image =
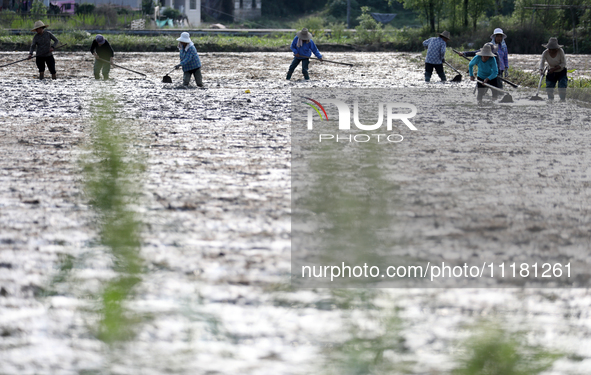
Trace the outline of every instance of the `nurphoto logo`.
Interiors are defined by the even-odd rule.
[[[394,120],[400,120],[411,130],[415,131],[418,129],[408,120],[417,114],[417,110],[414,105],[405,103],[378,103],[378,119],[376,123],[372,125],[365,125],[360,122],[359,117],[359,101],[355,100],[353,104],[353,120],[356,127],[361,130],[370,131],[377,130],[382,126],[384,117],[384,107],[386,108],[387,130],[392,131],[392,124]],[[323,104],[333,104],[338,108],[339,130],[347,130],[351,129],[351,112],[348,104],[343,101],[334,99],[322,99]],[[313,130],[313,115],[315,111],[318,114],[321,120],[329,121],[328,116],[324,107],[319,101],[306,97],[306,99],[314,103],[302,102],[310,107],[308,110],[307,126],[309,130]],[[393,113],[393,109],[405,109],[410,109],[410,113]]]

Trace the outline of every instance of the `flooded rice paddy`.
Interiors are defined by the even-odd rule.
[[[526,331],[527,342],[563,354],[545,374],[588,374],[591,363],[591,296],[586,288],[570,289],[294,289],[290,286],[291,186],[290,89],[322,87],[378,88],[403,87],[472,88],[471,82],[441,85],[435,75],[430,87],[423,82],[423,69],[415,53],[329,53],[325,58],[357,64],[354,68],[311,62],[310,81],[303,81],[299,67],[290,83],[284,79],[291,57],[282,53],[202,53],[204,89],[182,88],[180,71],[171,72],[174,84],[161,84],[162,76],[178,62],[175,53],[118,53],[116,63],[147,74],[148,78],[114,67],[109,82],[93,80],[90,53],[56,53],[58,80],[39,81],[32,61],[14,65],[0,71],[0,374],[277,374],[370,373],[448,374],[456,365],[472,326],[489,319],[510,332]],[[588,268],[591,210],[588,166],[591,112],[584,104],[570,101],[559,103],[549,112],[546,102],[528,102],[531,93],[517,92],[514,106],[486,102],[482,116],[461,108],[442,123],[426,116],[426,132],[403,145],[406,169],[395,170],[407,203],[401,214],[405,221],[404,231],[434,244],[453,243],[475,248],[513,251],[516,259],[526,259],[530,243]],[[129,179],[136,181],[125,201],[141,223],[141,273],[132,298],[122,301],[136,333],[116,342],[101,339],[101,289],[121,272],[118,255],[110,253],[88,184],[88,161],[102,164],[96,153],[97,115],[108,112],[124,138],[122,165],[138,165]],[[513,56],[514,65],[536,68],[537,57]],[[571,66],[588,75],[587,57],[574,59]],[[23,58],[22,54],[3,54],[0,64]],[[530,120],[551,115],[553,127]]]

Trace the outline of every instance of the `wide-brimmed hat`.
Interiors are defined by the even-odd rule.
[[[182,32],[180,37],[176,39],[177,41],[185,43],[191,43],[190,34],[187,32]]]
[[[34,27],[30,30],[33,31],[34,31],[40,28],[45,28],[49,26],[47,25],[46,25],[40,20],[39,20],[35,22]]]
[[[103,45],[105,42],[105,37],[100,34],[98,34],[95,39],[99,45]]]
[[[300,32],[297,33],[297,37],[302,40],[310,40],[312,36],[312,35],[308,30],[307,28],[303,28]]]
[[[444,31],[438,35],[442,37],[443,37],[449,40],[451,39],[450,34],[448,31]]]
[[[492,46],[488,43],[481,48],[480,52],[477,52],[476,55],[483,56],[494,57],[497,55],[492,52]]]
[[[553,37],[552,37],[548,40],[550,41],[546,44],[542,44],[542,46],[548,49],[556,49],[561,48],[564,46],[558,44],[557,38]]]
[[[508,36],[507,35],[506,36],[501,28],[495,28],[491,37],[492,38],[497,35],[503,35],[503,39],[504,39]]]

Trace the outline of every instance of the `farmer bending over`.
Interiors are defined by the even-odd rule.
[[[446,45],[450,38],[450,34],[447,30],[443,32],[437,37],[433,37],[428,39],[423,42],[423,46],[427,48],[427,54],[425,60],[425,81],[430,83],[430,81],[434,67],[442,82],[447,81],[443,67],[443,62],[445,62]]]
[[[58,43],[58,39],[49,31],[45,30],[48,26],[39,20],[35,22],[34,27],[31,31],[36,32],[31,45],[28,58],[31,59],[36,48],[36,64],[39,70],[39,79],[44,79],[45,64],[50,71],[52,79],[56,79],[55,61],[52,53],[55,47]],[[53,46],[50,44],[52,39],[54,42]]]
[[[187,32],[182,32],[180,37],[176,40],[180,42],[178,46],[180,53],[180,64],[175,66],[176,69],[183,68],[184,75],[183,76],[183,85],[188,86],[193,75],[198,87],[203,87],[202,77],[200,69],[202,65],[196,48],[190,38],[190,34]]]
[[[304,28],[299,32],[295,36],[290,47],[294,54],[294,58],[289,68],[286,79],[290,80],[294,71],[301,61],[302,65],[302,72],[305,80],[309,80],[308,68],[309,64],[309,59],[312,53],[320,60],[322,61],[322,56],[311,38],[312,34],[308,32],[308,28]]]
[[[509,62],[508,59],[508,49],[505,40],[507,36],[506,36],[501,28],[495,28],[491,37],[491,45],[493,54],[497,55],[495,59],[497,63],[499,73],[498,74],[499,77],[506,76],[508,75]],[[474,57],[479,50],[474,51],[456,52],[461,56],[470,57]],[[502,82],[500,79],[498,82],[499,88],[502,88]]]
[[[488,43],[482,47],[481,52],[477,52],[475,57],[469,62],[469,70],[470,78],[473,82],[475,79],[473,72],[473,68],[476,64],[478,68],[477,77],[478,75],[478,80],[498,88],[498,68],[496,60],[494,59],[495,55],[492,51],[492,46]],[[479,82],[477,83],[478,89],[477,99],[480,103],[488,88]],[[497,98],[498,94],[497,90],[492,90],[493,101]]]
[[[114,51],[109,43],[102,35],[98,34],[93,42],[91,46],[90,51],[95,57],[94,68],[94,76],[96,80],[100,80],[100,73],[102,69],[104,79],[107,80],[109,79],[109,74],[114,54]]]
[[[543,74],[543,70],[546,62],[548,63],[549,67],[546,77],[546,89],[549,101],[554,99],[554,89],[558,81],[558,90],[561,102],[566,100],[566,90],[568,82],[565,53],[562,49],[563,45],[559,45],[556,38],[552,36],[547,44],[542,44],[543,47],[547,48],[542,54],[540,65],[540,74]]]

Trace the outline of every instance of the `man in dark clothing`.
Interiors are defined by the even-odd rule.
[[[109,74],[114,54],[113,50],[109,43],[102,35],[98,34],[93,42],[91,46],[90,51],[95,57],[94,68],[94,75],[96,80],[100,79],[100,73],[102,69],[103,76],[105,80],[109,79]]]
[[[50,32],[44,29],[48,26],[39,20],[35,22],[34,27],[31,31],[35,31],[36,33],[30,48],[29,57],[27,58],[31,59],[36,47],[36,64],[39,70],[39,79],[44,79],[45,64],[50,71],[52,79],[56,79],[55,61],[52,53],[55,47],[58,43],[58,39]],[[52,39],[54,43],[52,47],[51,43]]]

